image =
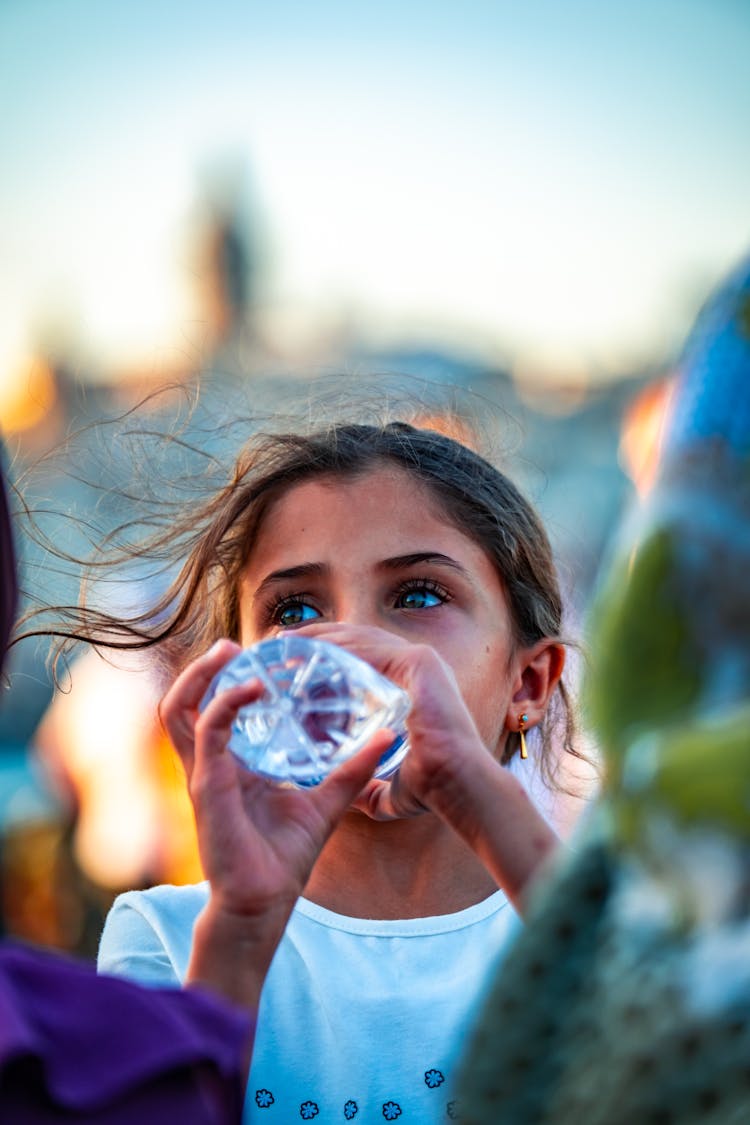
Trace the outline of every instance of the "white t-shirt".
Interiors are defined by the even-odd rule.
[[[273,961],[263,989],[243,1122],[285,1125],[297,1121],[376,1123],[391,1122],[446,1122],[460,1115],[451,1090],[455,1067],[491,975],[519,922],[501,890],[481,903],[455,914],[408,920],[363,920],[339,915],[300,898]],[[193,926],[208,897],[207,883],[184,887],[163,886],[119,896],[106,921],[99,953],[99,971],[127,976],[146,984],[177,985],[184,979],[188,964]]]

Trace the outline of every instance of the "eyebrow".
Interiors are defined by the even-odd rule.
[[[383,560],[377,564],[377,568],[387,570],[398,570],[425,563],[440,565],[465,573],[464,567],[451,557],[435,552],[417,552]]]
[[[377,570],[395,571],[426,563],[450,568],[464,575],[467,573],[462,565],[450,557],[437,552],[428,551],[396,556],[379,561],[376,565]],[[297,579],[325,576],[330,570],[328,563],[310,562],[271,572],[260,582],[255,592],[256,597],[269,587],[280,582]]]

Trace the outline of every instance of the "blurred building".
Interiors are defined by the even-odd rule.
[[[203,198],[192,233],[191,271],[205,346],[171,366],[113,372],[86,371],[78,360],[46,342],[13,409],[0,414],[11,458],[11,476],[20,482],[43,536],[75,557],[89,551],[93,516],[97,535],[125,523],[159,479],[182,480],[228,470],[249,417],[305,416],[312,409],[344,403],[362,386],[376,414],[386,405],[411,404],[427,425],[450,415],[479,436],[481,449],[494,456],[537,505],[551,533],[569,603],[572,629],[579,629],[610,533],[634,489],[620,458],[621,427],[632,401],[650,382],[649,374],[637,374],[605,385],[529,387],[490,361],[450,352],[426,342],[373,351],[346,324],[306,361],[281,362],[262,320],[264,255],[238,196],[223,192]],[[157,685],[146,669],[116,668],[88,655],[71,666],[71,693],[55,693],[44,641],[29,641],[15,648],[9,665],[10,687],[0,705],[0,859],[4,859],[3,913],[12,933],[91,954],[103,914],[117,889],[151,882],[192,880],[200,875],[191,815],[180,772],[154,720]],[[56,563],[37,538],[18,535],[26,608],[36,588],[62,605],[78,598],[76,570]],[[153,395],[131,423],[157,434],[150,445],[119,442],[117,426],[100,421],[119,416],[147,394]],[[158,443],[161,430],[179,437],[165,448]],[[160,469],[148,483],[151,456]]]

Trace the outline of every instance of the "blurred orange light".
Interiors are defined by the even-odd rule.
[[[674,377],[669,377],[648,385],[641,390],[625,412],[620,441],[620,456],[623,467],[633,481],[639,496],[645,496],[653,485],[660,457],[665,423],[674,387]]]
[[[441,412],[419,414],[411,420],[417,428],[435,431],[473,449],[477,448],[478,442],[477,435],[470,423],[458,415],[447,411]]]
[[[40,358],[28,359],[22,364],[17,373],[6,380],[0,382],[0,428],[7,434],[23,432],[34,427],[46,416],[55,404],[57,396],[54,375],[48,364]]]

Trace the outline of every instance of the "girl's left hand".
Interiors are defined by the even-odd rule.
[[[354,807],[377,821],[415,816],[428,810],[437,814],[467,843],[519,910],[524,908],[528,887],[557,846],[557,839],[518,780],[496,760],[484,744],[450,667],[431,646],[412,643],[377,627],[327,623],[299,627],[302,633],[336,643],[363,659],[407,691],[413,704],[407,722],[410,747],[397,772],[388,780],[370,779],[354,802]]]
[[[370,780],[354,805],[377,821],[414,816],[431,809],[438,812],[447,794],[455,797],[463,773],[491,759],[462,696],[452,669],[431,646],[414,644],[380,628],[333,623],[311,623],[294,631],[337,644],[364,660],[407,692],[412,703],[408,720],[409,750],[397,773],[387,780]]]

